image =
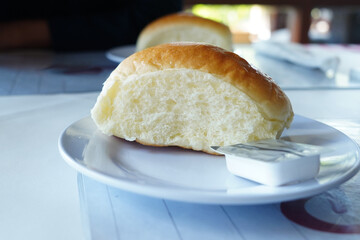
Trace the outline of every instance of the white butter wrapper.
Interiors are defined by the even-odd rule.
[[[227,169],[233,174],[259,183],[271,186],[279,186],[311,179],[318,175],[320,166],[320,148],[316,146],[291,142],[282,140],[264,140],[243,144],[238,144],[226,146],[212,146],[211,148],[218,153],[225,154]]]

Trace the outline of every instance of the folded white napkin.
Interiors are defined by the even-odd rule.
[[[320,69],[326,73],[330,71],[334,74],[339,66],[340,60],[337,56],[332,56],[326,55],[316,54],[302,45],[294,43],[289,43],[270,41],[261,41],[263,42],[254,43],[253,46],[254,50],[258,53],[281,60],[287,61],[295,64],[310,68],[316,68]]]

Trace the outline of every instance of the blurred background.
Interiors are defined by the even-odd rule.
[[[290,41],[302,43],[360,43],[360,0],[330,0],[326,1],[322,0],[305,1],[283,0],[272,0],[244,1],[247,3],[262,3],[260,4],[235,4],[242,1],[207,1],[185,0],[184,5],[186,10],[200,16],[221,22],[229,26],[234,36],[234,43],[248,43],[262,40],[275,39],[279,41]]]

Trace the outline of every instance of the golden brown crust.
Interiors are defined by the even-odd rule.
[[[157,29],[169,26],[173,26],[177,24],[182,24],[199,25],[201,26],[210,28],[222,35],[226,35],[229,34],[231,35],[230,29],[225,25],[221,23],[217,22],[188,13],[174,13],[176,14],[171,14],[160,18],[152,22],[145,27],[140,34],[141,39],[141,35],[145,35],[156,30]]]
[[[115,71],[118,74],[125,77],[134,74],[143,74],[147,72],[153,72],[168,69],[179,69],[184,68],[197,70],[216,75],[239,89],[253,99],[266,119],[277,121],[285,121],[287,128],[292,121],[293,115],[291,104],[288,98],[276,83],[269,77],[250,66],[248,62],[236,54],[226,51],[221,48],[205,44],[191,43],[171,43],[169,44],[164,44],[149,48],[134,54],[129,57],[122,62]]]

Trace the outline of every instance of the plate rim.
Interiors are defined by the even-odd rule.
[[[119,56],[114,54],[115,51],[117,51],[129,48],[129,49],[132,48],[134,49],[134,53],[135,53],[136,45],[134,44],[127,44],[129,45],[124,45],[112,48],[106,51],[105,56],[110,60],[119,63],[126,59],[126,58],[130,56]]]
[[[342,175],[329,183],[325,184],[318,184],[316,188],[312,188],[301,191],[290,193],[283,193],[275,195],[259,194],[259,197],[254,201],[254,194],[247,198],[244,195],[230,194],[226,191],[206,190],[200,192],[193,189],[186,189],[180,188],[175,189],[168,186],[160,185],[141,185],[114,177],[93,169],[90,169],[73,159],[73,157],[68,154],[63,144],[67,130],[76,124],[87,119],[92,119],[89,115],[73,122],[62,131],[58,139],[58,148],[61,155],[67,164],[73,168],[79,173],[103,183],[119,189],[147,196],[171,200],[185,202],[209,204],[240,205],[245,205],[264,204],[287,201],[303,198],[315,195],[328,190],[341,184],[349,180],[359,172],[360,168],[360,147],[354,140],[335,128],[326,124],[310,118],[305,117],[298,115],[294,115],[296,116],[319,123],[333,129],[334,130],[345,137],[353,144],[356,155],[355,163]],[[219,195],[218,192],[225,192],[225,194]],[[185,197],[190,194],[193,197]],[[276,200],[280,198],[282,200]]]

